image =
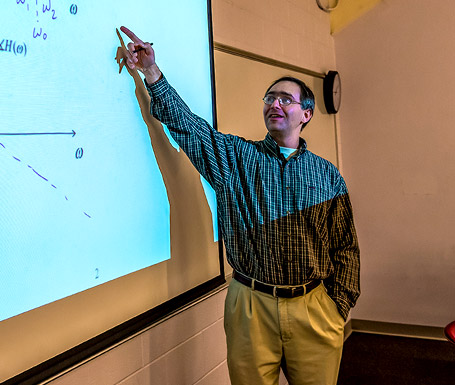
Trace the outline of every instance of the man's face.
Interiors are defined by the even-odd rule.
[[[300,104],[291,104],[287,106],[280,106],[279,102],[277,99],[270,105],[264,104],[263,112],[265,124],[269,132],[273,138],[299,135],[302,124],[308,121],[311,117],[311,110],[303,110]],[[300,88],[298,84],[290,81],[281,81],[273,86],[266,95],[272,95],[276,97],[283,96],[289,97],[296,102],[300,102]]]

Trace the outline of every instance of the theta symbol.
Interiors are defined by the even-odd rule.
[[[83,148],[78,148],[76,151],[75,155],[76,159],[81,159],[83,155]]]
[[[78,10],[78,8],[76,4],[72,4],[70,7],[70,13],[74,15],[76,15]]]

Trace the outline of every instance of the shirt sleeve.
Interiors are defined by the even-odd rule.
[[[354,223],[352,207],[347,189],[344,181],[340,174],[338,181],[339,191],[336,197],[332,200],[328,218],[329,238],[329,253],[335,269],[334,275],[325,282],[327,286],[329,294],[335,302],[341,315],[346,320],[350,310],[355,304],[360,294],[360,252]]]
[[[151,99],[150,111],[154,117],[167,126],[172,136],[187,155],[200,174],[211,184],[213,188],[221,184],[224,179],[229,177],[229,156],[232,155],[232,136],[220,133],[211,127],[209,123],[192,112],[173,87],[169,84],[164,76],[159,81],[151,85],[146,84],[147,89]]]

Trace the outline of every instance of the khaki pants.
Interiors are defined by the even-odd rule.
[[[280,368],[282,368],[290,385],[336,385],[343,344],[344,320],[338,311],[334,302],[328,295],[325,288],[322,284],[304,296],[293,298],[278,298],[253,290],[233,279],[230,284],[225,304],[225,328],[228,352],[228,365],[232,385],[278,385]]]

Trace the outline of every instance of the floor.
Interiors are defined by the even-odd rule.
[[[390,336],[353,332],[350,337],[346,340],[340,370],[338,385],[443,385],[455,385],[455,345],[445,341],[441,341],[424,339]]]

